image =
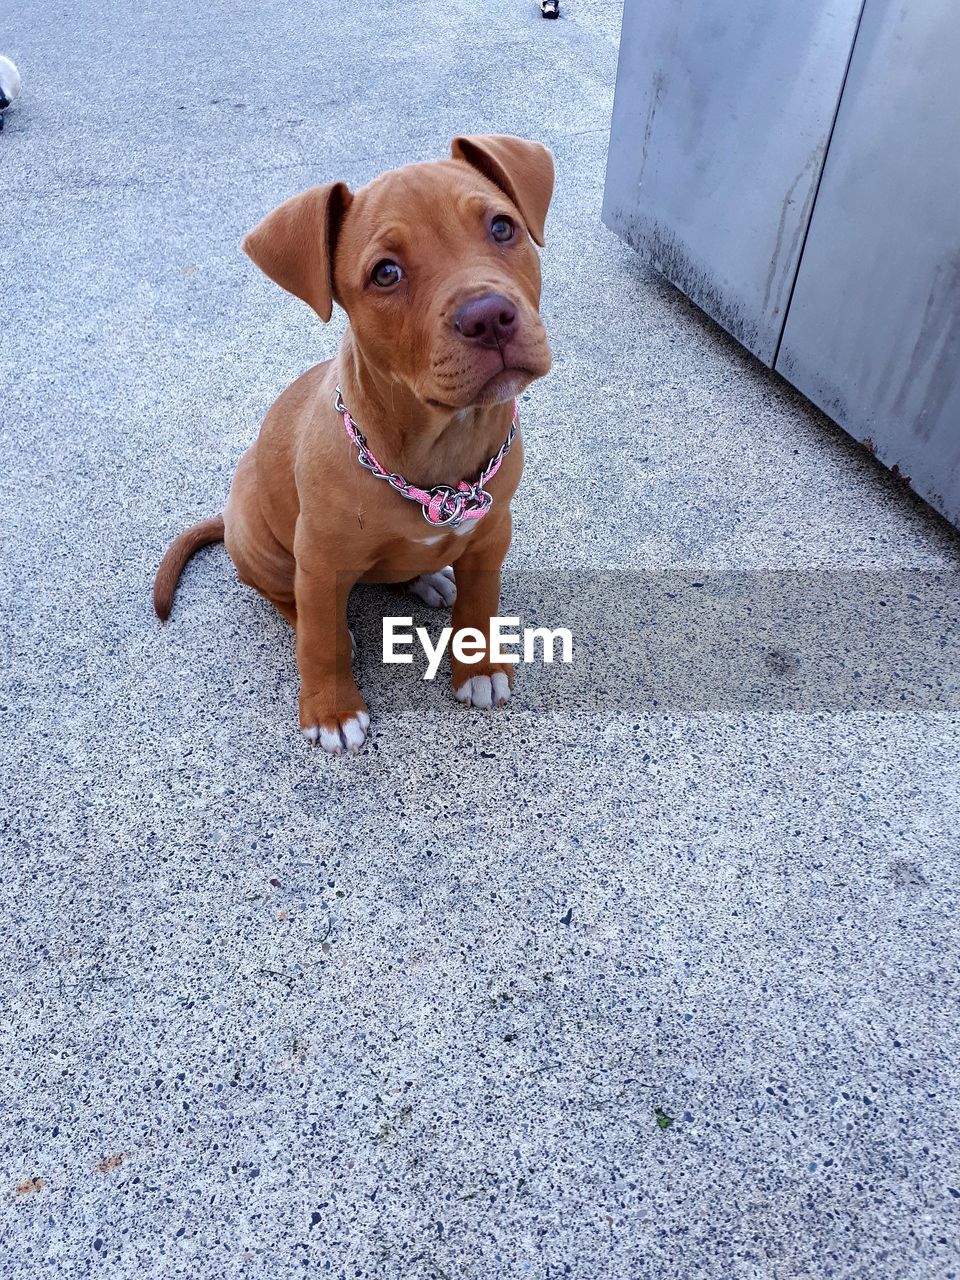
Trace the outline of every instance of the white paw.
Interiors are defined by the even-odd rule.
[[[341,722],[335,730],[322,726],[312,726],[301,731],[305,740],[312,746],[320,745],[328,753],[338,755],[346,751],[352,754],[356,754],[365,742],[370,723],[370,716],[365,711],[358,711],[357,715]]]
[[[449,607],[455,602],[457,593],[452,566],[448,566],[436,573],[423,574],[408,584],[409,592],[419,597],[429,606],[434,608]]]
[[[502,672],[495,672],[492,676],[482,675],[471,677],[460,688],[455,690],[455,697],[467,706],[489,709],[495,706],[502,706],[509,700],[511,691],[507,675]]]

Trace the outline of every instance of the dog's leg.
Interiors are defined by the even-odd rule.
[[[295,605],[274,599],[270,600],[294,630],[296,630],[297,622],[297,615]]]
[[[288,622],[295,632],[297,625],[297,615],[295,605],[273,599],[271,602]],[[354,634],[352,630],[350,631],[351,651],[351,660],[355,662],[357,655],[357,648]]]
[[[478,540],[470,544],[455,564],[457,595],[452,617],[453,634],[465,628],[474,628],[486,636],[486,652],[481,661],[471,664],[462,663],[451,653],[452,684],[456,698],[468,706],[487,708],[501,706],[509,700],[513,678],[513,664],[494,663],[489,660],[491,619],[498,615],[500,595],[500,572],[511,538],[511,520],[508,512],[503,514],[497,524],[470,536]]]
[[[417,596],[432,608],[450,607],[455,603],[457,592],[453,568],[448,566],[436,573],[423,574],[406,585],[410,593]]]
[[[347,626],[347,600],[357,577],[340,574],[323,565],[298,558],[295,579],[296,607],[296,652],[301,681],[300,722],[302,733],[307,741],[335,754],[357,751],[364,743],[370,723],[368,709],[357,688],[351,672],[352,636]]]

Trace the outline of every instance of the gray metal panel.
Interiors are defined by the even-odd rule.
[[[956,3],[908,6],[883,0],[867,0],[776,366],[791,382],[910,481],[914,488],[956,524],[960,521],[960,9]]]
[[[773,360],[860,11],[861,0],[730,0],[722,5],[705,5],[699,0],[626,0],[603,212],[604,221],[768,365]]]

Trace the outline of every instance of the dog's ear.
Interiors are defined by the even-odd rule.
[[[334,296],[333,259],[340,226],[353,197],[342,182],[312,188],[286,201],[264,218],[243,240],[242,247],[252,260],[274,281],[309,304],[325,323],[331,319]]]
[[[498,186],[520,210],[531,236],[538,245],[544,246],[544,225],[554,186],[554,167],[552,153],[542,144],[499,134],[455,138],[451,145],[452,158],[465,161]]]

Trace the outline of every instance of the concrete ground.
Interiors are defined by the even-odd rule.
[[[3,182],[0,392],[3,612],[0,1276],[500,1278],[954,1277],[960,1270],[956,870],[958,853],[957,534],[649,271],[598,220],[620,23],[617,4],[567,0],[559,23],[543,23],[532,0],[372,4],[11,0],[3,9],[0,48],[19,62],[25,89],[0,141]],[[274,395],[307,365],[334,352],[342,319],[327,328],[254,270],[238,240],[274,203],[319,180],[361,183],[398,162],[442,156],[457,132],[537,136],[555,150],[559,179],[543,260],[555,369],[523,405],[527,456],[503,609],[558,625],[576,614],[574,668],[526,668],[505,714],[468,713],[410,668],[382,669],[377,654],[380,615],[409,611],[398,594],[368,589],[353,601],[374,739],[355,760],[312,754],[297,734],[294,650],[286,625],[236,580],[222,547],[192,562],[165,630],[150,613],[150,577],[173,534],[222,506],[232,470]]]

